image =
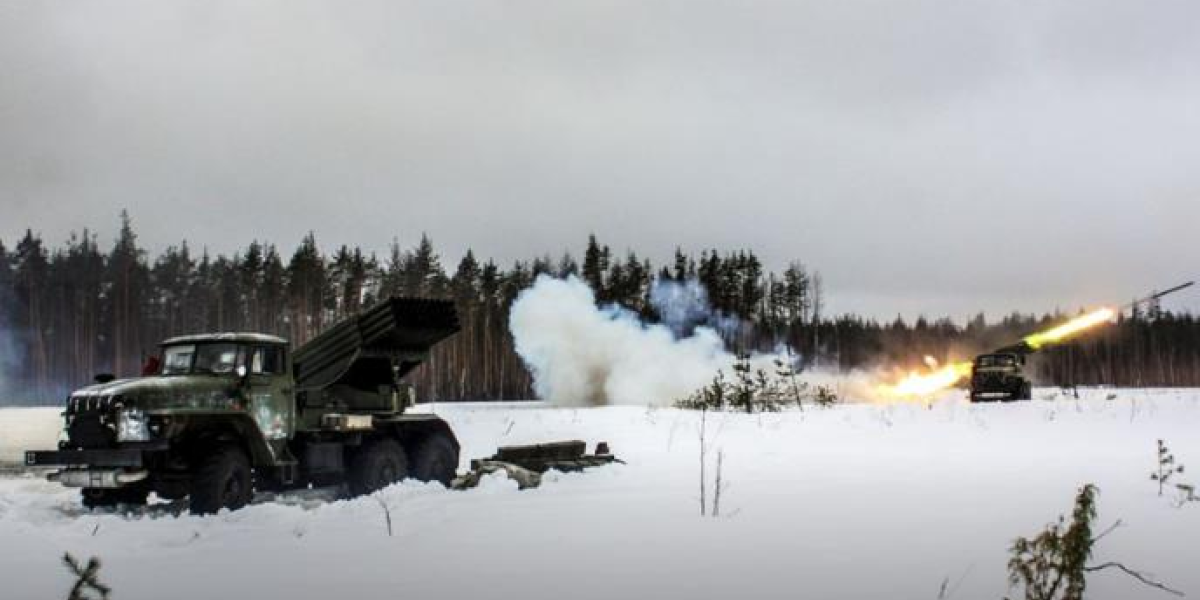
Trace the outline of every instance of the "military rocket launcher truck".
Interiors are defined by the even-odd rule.
[[[56,451],[27,451],[26,465],[59,467],[47,477],[68,486],[81,488],[85,507],[144,504],[150,491],[170,501],[188,497],[191,512],[201,514],[239,508],[249,503],[255,490],[281,490],[317,485],[347,484],[352,495],[369,493],[407,477],[449,484],[459,463],[459,444],[448,424],[434,415],[405,412],[415,401],[413,389],[401,379],[426,359],[432,346],[459,331],[458,319],[452,302],[394,297],[353,318],[344,320],[293,351],[283,338],[253,333],[221,333],[177,337],[162,342],[159,370],[146,377],[117,380],[98,376],[98,383],[70,394],[63,413],[65,434]]]
[[[1067,339],[1070,335],[1116,316],[1118,312],[1110,311],[1106,312],[1098,311],[1082,318],[1046,332],[1031,335],[1016,343],[975,357],[972,364],[969,395],[972,402],[991,400],[1030,400],[1032,396],[1032,384],[1024,372],[1027,356],[1037,351],[1047,344],[1059,343]],[[1120,311],[1137,308],[1145,305],[1156,306],[1162,297],[1192,286],[1195,282],[1189,281],[1160,292],[1156,292],[1121,307]],[[1099,320],[1088,320],[1093,315],[1102,318]]]
[[[988,400],[1028,400],[1032,398],[1032,384],[1023,371],[1026,361],[1026,352],[1015,351],[1008,349],[1002,349],[991,353],[976,356],[972,364],[970,383],[970,399],[973,403]]]

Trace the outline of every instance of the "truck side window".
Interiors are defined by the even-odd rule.
[[[275,346],[259,346],[254,348],[251,357],[251,372],[255,374],[281,374],[283,371],[283,356],[280,348]]]

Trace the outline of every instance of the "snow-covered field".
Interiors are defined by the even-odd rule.
[[[948,599],[1001,598],[1006,592],[1007,547],[1017,535],[1032,535],[1069,508],[1078,486],[1090,482],[1100,486],[1099,527],[1120,519],[1125,524],[1100,542],[1095,560],[1117,560],[1146,571],[1193,596],[1200,595],[1200,502],[1178,508],[1148,477],[1155,463],[1155,439],[1166,439],[1179,461],[1200,471],[1200,391],[1087,391],[1081,401],[1057,398],[1047,389],[1034,402],[971,406],[953,398],[932,405],[858,406],[763,415],[709,414],[712,447],[725,453],[721,519],[698,515],[698,413],[629,407],[558,409],[537,405],[439,405],[436,410],[451,422],[464,445],[463,459],[490,454],[499,445],[572,438],[607,442],[629,464],[549,477],[540,489],[519,492],[511,482],[489,479],[480,489],[456,493],[434,485],[404,484],[382,491],[396,528],[389,538],[380,504],[373,498],[328,502],[294,496],[260,503],[241,511],[202,519],[160,509],[133,516],[83,513],[73,493],[29,475],[0,480],[0,597],[14,600],[63,598],[70,581],[59,560],[63,552],[103,558],[102,579],[120,600],[243,598],[331,599],[459,598],[482,599],[842,598],[935,599],[946,579]],[[16,458],[25,446],[52,447],[57,435],[57,410],[0,410],[0,460]],[[1115,572],[1092,574],[1087,597],[1098,600],[1167,597]]]

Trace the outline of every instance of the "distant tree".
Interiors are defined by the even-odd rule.
[[[607,289],[605,285],[605,274],[609,269],[610,251],[607,246],[602,247],[598,244],[595,235],[589,235],[587,246],[584,255],[584,259],[582,267],[582,275],[585,282],[589,285],[599,298],[607,297]]]
[[[144,251],[137,244],[137,237],[132,228],[131,219],[126,211],[122,211],[120,229],[112,251],[108,255],[106,280],[109,286],[106,296],[108,300],[107,321],[113,372],[119,375],[136,374],[143,354],[153,348],[154,342],[142,338],[142,322],[147,297],[149,273]]]
[[[790,325],[799,325],[805,322],[811,308],[811,279],[804,266],[798,262],[792,261],[785,270],[783,274],[783,297],[785,318]]]
[[[499,268],[493,261],[489,260],[482,268],[479,276],[480,281],[479,285],[480,293],[485,303],[492,305],[499,304],[501,297],[500,292],[502,283],[502,279]]]
[[[49,324],[42,310],[46,307],[49,262],[47,253],[40,238],[27,229],[24,237],[18,242],[13,260],[13,277],[16,309],[15,320],[18,330],[24,332],[25,357],[22,362],[27,368],[27,382],[37,390],[42,390],[48,385],[49,367],[48,350],[46,342],[47,329]]]
[[[339,318],[356,314],[361,310],[373,266],[371,261],[365,257],[359,248],[350,249],[343,244],[331,260],[329,275],[331,284],[335,291],[335,313]]]
[[[260,287],[258,294],[261,312],[258,320],[261,328],[265,331],[276,334],[287,334],[284,330],[283,314],[287,299],[286,284],[286,271],[279,254],[274,245],[269,245],[262,262]]]
[[[323,313],[328,285],[325,262],[317,247],[314,235],[310,232],[302,241],[290,260],[287,269],[287,293],[293,342],[302,343],[320,331],[324,324]]]
[[[188,311],[194,308],[189,301],[196,274],[196,261],[191,257],[189,247],[185,242],[178,246],[170,246],[155,261],[151,269],[150,276],[151,285],[156,293],[152,295],[151,302],[156,319],[155,327],[169,336],[191,330],[188,326]]]
[[[561,278],[565,278],[569,276],[578,276],[580,272],[580,268],[574,257],[568,252],[564,252],[558,263],[556,271],[556,275]]]
[[[679,282],[685,281],[694,275],[695,266],[694,261],[690,261],[689,257],[683,253],[682,248],[677,246],[675,250],[673,265],[673,270],[669,278]]]
[[[198,332],[214,330],[216,326],[216,289],[217,283],[213,273],[212,260],[208,250],[204,249],[196,266],[193,282],[188,291],[188,304],[193,309],[184,316],[189,320],[184,330]]]
[[[403,295],[404,291],[404,272],[406,268],[406,257],[397,240],[393,239],[389,247],[388,259],[382,268],[381,287],[381,295],[387,297]]]
[[[444,296],[447,284],[447,278],[440,264],[440,259],[434,249],[432,241],[427,235],[423,234],[417,247],[408,255],[404,265],[403,288],[406,295],[425,297],[439,297]]]
[[[479,301],[478,294],[478,288],[482,270],[472,251],[469,249],[460,261],[451,280],[451,293],[460,306],[473,304]]]
[[[16,348],[15,340],[11,337],[16,325],[14,321],[17,307],[13,294],[14,284],[13,258],[0,239],[0,393],[12,394],[12,390],[6,389],[5,383],[16,362],[15,352]]]
[[[245,328],[257,331],[262,330],[262,310],[260,294],[262,282],[264,262],[264,249],[257,241],[252,241],[237,265],[237,279],[236,283],[239,293],[243,316],[242,321]]]
[[[527,262],[517,261],[507,275],[502,278],[501,289],[502,298],[501,303],[506,314],[520,293],[532,285],[533,279],[532,270]]]
[[[535,279],[541,275],[551,275],[555,274],[555,266],[551,258],[547,254],[534,259],[531,266],[532,275]]]

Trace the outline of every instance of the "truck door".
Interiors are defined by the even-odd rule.
[[[285,350],[281,345],[263,344],[250,346],[247,363],[248,371],[248,393],[250,400],[250,412],[266,439],[273,442],[289,439],[294,431],[294,406],[292,401],[293,385],[292,378],[286,367]]]

